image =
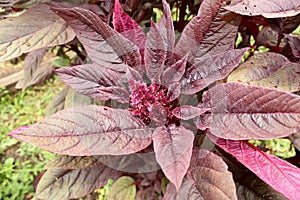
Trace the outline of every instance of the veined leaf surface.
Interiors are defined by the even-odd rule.
[[[90,106],[79,106],[57,112],[57,113],[42,120],[36,124],[24,130],[17,129],[10,133],[11,136],[18,139],[35,145],[39,147],[56,153],[75,156],[94,155],[122,155],[136,152],[145,148],[151,143],[152,129],[145,127],[141,121],[131,116],[131,114],[126,110],[115,109],[107,107],[97,106],[92,105]]]
[[[69,27],[65,21],[51,11],[47,5],[43,4],[39,4],[29,9],[29,10],[17,17],[0,20],[0,61],[8,60],[28,52],[45,47],[49,47],[58,45],[66,43],[74,39],[75,35],[74,31]]]
[[[200,103],[198,107],[207,108],[211,108],[211,113],[206,113],[195,119],[195,123],[200,130],[209,129],[212,134],[221,138],[234,140],[255,139],[270,139],[284,137],[300,131],[300,97],[297,95],[273,89],[265,88],[257,86],[248,86],[237,83],[226,83],[217,85],[209,90]]]

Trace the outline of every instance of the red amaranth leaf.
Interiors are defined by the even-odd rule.
[[[248,86],[237,83],[228,83],[224,84],[220,84],[215,86],[208,91],[198,106],[202,108],[211,108],[211,113],[206,113],[195,119],[195,123],[200,130],[209,129],[212,134],[221,138],[234,140],[253,139],[271,139],[284,137],[300,131],[300,97],[294,94],[281,91],[274,89],[265,88],[257,86]]]
[[[75,35],[74,31],[60,18],[56,15],[49,9],[47,5],[43,4],[39,4],[34,6],[19,16],[0,20],[0,61],[8,60],[18,56],[25,53],[45,47],[50,47],[58,45],[67,43],[74,39]]]
[[[205,88],[216,81],[223,79],[235,68],[237,67],[247,49],[248,48],[243,49],[235,49],[222,52],[222,53],[211,56],[204,56],[198,60],[198,62],[191,66],[185,73],[181,81],[181,94],[193,94]]]
[[[190,131],[181,126],[177,127],[174,125],[172,125],[167,128],[165,127],[159,127],[154,130],[153,137],[153,142],[156,159],[165,175],[175,186],[177,191],[178,191],[181,185],[183,178],[185,175],[189,166],[192,153],[192,151],[194,136],[193,132]]]
[[[267,18],[274,18],[287,17],[296,15],[300,13],[300,1],[296,0],[267,0],[269,1],[261,0],[235,0],[230,2],[232,3],[224,8],[228,9],[233,12],[235,12],[242,15],[254,16],[261,15]]]
[[[113,17],[113,21],[114,29],[120,33],[126,38],[130,40],[134,44],[139,47],[140,51],[143,51],[145,47],[146,37],[143,31],[140,27],[137,22],[132,19],[129,15],[124,12],[120,4],[119,0],[115,0]]]
[[[286,34],[285,36],[288,40],[288,42],[292,50],[293,55],[297,58],[300,58],[300,34]]]
[[[186,68],[186,66],[188,55],[185,56],[169,67],[164,70],[162,76],[162,85],[168,87],[172,84],[180,81],[185,72]]]
[[[175,34],[174,29],[172,15],[169,5],[166,1],[167,0],[162,0],[164,13],[160,19],[157,23],[161,35],[163,39],[166,46],[167,56],[166,55],[167,66],[170,66],[175,63],[174,54]]]
[[[300,197],[300,169],[281,159],[275,156],[267,154],[263,152],[251,144],[245,141],[239,141],[227,140],[216,137],[210,134],[207,135],[214,141],[215,145],[216,144],[239,160],[243,164],[260,178],[271,186],[279,192],[286,196],[291,200],[298,200]]]
[[[166,58],[167,54],[167,44],[164,42],[163,35],[161,35],[158,25],[151,21],[151,27],[149,32],[147,36],[145,51],[145,63],[146,71],[148,78],[152,81],[150,82],[160,84],[161,80],[161,75],[163,71]]]
[[[201,4],[198,14],[188,23],[184,29],[182,34],[175,48],[175,53],[181,57],[189,53],[189,63],[194,64],[200,58],[206,54],[218,54],[230,49],[234,49],[235,39],[240,21],[242,17],[227,11],[221,7],[224,0],[204,0]]]
[[[88,106],[80,106],[67,109],[58,112],[53,115],[46,118],[22,131],[18,130],[12,131],[9,135],[20,140],[26,142],[55,153],[75,156],[94,155],[120,155],[132,153],[139,151],[145,148],[151,143],[152,129],[148,128],[139,120],[132,117],[129,111],[99,106],[90,105]]]
[[[117,70],[119,69],[124,70],[123,61],[127,64],[132,67],[141,67],[141,56],[138,47],[136,46],[122,35],[114,30],[107,24],[101,20],[99,16],[92,12],[78,7],[69,8],[60,6],[61,7],[56,7],[55,4],[49,3],[49,4],[54,12],[65,20],[72,28],[75,32],[77,37],[84,47],[92,61],[100,65]]]
[[[295,92],[300,90],[300,64],[296,63],[290,62],[287,58],[280,54],[270,52],[264,53],[257,54],[252,57],[248,60],[242,64],[228,76],[227,82],[240,82],[249,85],[253,85],[271,88],[277,88],[281,90],[291,92]]]
[[[90,162],[88,161],[94,157],[85,157],[85,159],[81,159],[78,161],[77,157],[73,157],[72,160],[77,159],[76,164],[79,166],[74,165],[69,168],[68,163],[65,163],[67,167],[63,167],[64,163],[60,162],[62,166],[58,166],[58,168],[53,167],[53,168],[47,170],[46,172],[39,181],[36,193],[38,199],[75,199],[80,198],[107,184],[107,180],[111,178],[115,180],[120,177],[122,173],[113,169],[107,167],[99,162]],[[66,160],[70,162],[70,159]]]
[[[228,168],[226,164],[222,159],[222,158],[212,153],[205,150],[200,150],[198,151],[194,151],[192,156],[191,165],[179,191],[177,193],[173,184],[168,184],[166,193],[163,200],[189,200],[210,199],[237,200],[235,184],[233,180],[232,175],[227,169]]]
[[[126,103],[129,102],[129,95],[122,81],[124,77],[125,72],[120,72],[94,64],[84,64],[86,65],[81,65],[73,67],[69,67],[61,68],[57,69],[56,72],[63,81],[77,92],[81,94],[85,95],[98,100],[106,100],[113,99],[118,101],[122,103]]]

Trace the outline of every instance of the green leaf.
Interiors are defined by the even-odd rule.
[[[125,200],[123,199],[130,200],[135,200],[136,190],[135,180],[128,176],[124,176],[120,178],[112,185],[112,186],[108,194],[107,200]]]

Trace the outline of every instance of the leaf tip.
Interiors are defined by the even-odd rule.
[[[15,135],[20,133],[25,130],[29,128],[29,126],[23,126],[19,127],[15,129],[9,133],[7,135],[11,137],[17,137]]]

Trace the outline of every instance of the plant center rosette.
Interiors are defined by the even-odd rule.
[[[144,83],[132,81],[134,85],[135,90],[130,94],[130,101],[129,101],[131,108],[128,109],[133,115],[141,119],[147,125],[151,124],[156,126],[163,125],[178,124],[179,119],[172,114],[172,110],[178,105],[178,100],[176,99],[172,101],[169,97],[166,89],[159,85],[155,84],[151,84],[148,86]]]

